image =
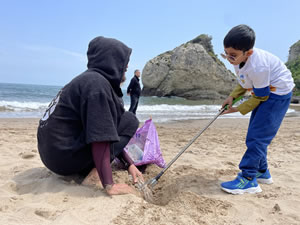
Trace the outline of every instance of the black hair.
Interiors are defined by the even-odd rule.
[[[255,33],[253,29],[246,25],[242,24],[232,28],[227,34],[224,39],[223,43],[225,48],[227,48],[231,47],[237,50],[246,51],[247,51],[253,48],[255,41]]]

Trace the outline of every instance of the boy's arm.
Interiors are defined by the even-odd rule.
[[[269,97],[270,96],[266,96],[260,97],[253,94],[249,99],[237,107],[238,111],[242,114],[244,115],[253,110],[260,104],[260,102],[266,101]],[[234,97],[232,98],[237,98],[240,96],[244,95],[247,91],[247,89],[245,89],[240,85],[238,84],[235,89],[231,92],[230,96]]]
[[[239,83],[231,93],[230,96],[231,96],[235,99],[243,95],[247,92],[247,89],[244,89]]]
[[[240,105],[237,108],[240,113],[244,115],[253,110],[262,102],[268,100],[270,92],[273,87],[271,86],[265,86],[267,87],[259,88],[253,88],[253,92],[251,98]]]
[[[244,102],[240,105],[237,108],[240,113],[244,115],[253,110],[262,102],[268,100],[269,96],[260,97],[253,95],[248,99],[248,100]]]

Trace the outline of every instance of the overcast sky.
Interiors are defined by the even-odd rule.
[[[290,46],[300,39],[300,0],[283,1],[277,0],[225,1],[209,0],[153,0],[149,1],[137,0],[112,0],[108,1],[94,0],[77,1],[73,0],[12,0],[8,1],[0,0],[0,83],[18,83],[56,85],[63,85],[85,70],[87,62],[86,55],[87,47],[90,40],[97,36],[104,36],[118,39],[133,49],[127,75],[127,84],[136,68],[142,70],[148,60],[166,51],[171,50],[201,34],[207,34],[211,36],[215,53],[219,55],[223,50],[223,38],[232,27],[239,24],[247,24],[255,30],[257,38],[256,47],[264,49],[276,55],[286,63]],[[231,64],[226,63],[227,68],[232,70]]]

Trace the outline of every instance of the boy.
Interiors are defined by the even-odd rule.
[[[224,39],[224,47],[225,53],[221,56],[227,59],[234,67],[237,75],[238,85],[224,102],[222,107],[229,103],[229,108],[223,114],[229,113],[238,112],[244,115],[252,111],[247,134],[246,141],[247,149],[239,165],[239,167],[242,172],[238,173],[237,178],[232,181],[220,183],[222,190],[232,194],[255,193],[262,191],[257,182],[269,184],[273,183],[268,167],[267,160],[267,148],[276,134],[289,106],[292,94],[292,89],[295,87],[291,73],[279,58],[261,49],[254,48],[255,38],[255,33],[248,25],[238,25],[230,30]],[[247,90],[252,90],[252,97],[237,107],[231,107],[233,99],[245,94]]]

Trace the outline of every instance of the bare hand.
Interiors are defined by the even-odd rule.
[[[131,164],[128,169],[129,174],[133,177],[133,182],[136,183],[137,183],[139,179],[144,182],[143,176],[142,174],[137,168],[134,164]]]
[[[227,114],[231,113],[238,112],[238,109],[235,107],[232,107],[228,108],[228,110],[226,110],[221,114]]]
[[[127,93],[127,96],[130,96],[130,93]]]
[[[230,97],[226,97],[228,98],[223,102],[222,107],[223,109],[228,103],[228,109],[232,107],[233,99],[233,97],[232,96],[228,96]]]
[[[110,187],[106,187],[107,194],[110,195],[115,195],[132,194],[136,194],[136,192],[133,188],[126,184],[118,183],[116,184],[114,184]]]

